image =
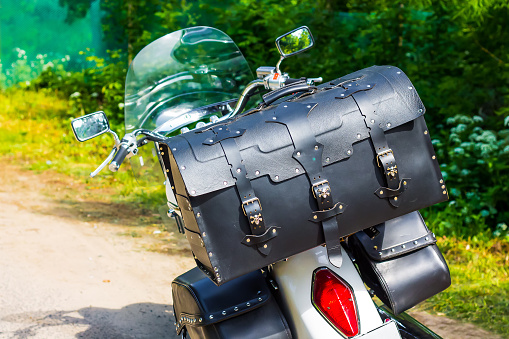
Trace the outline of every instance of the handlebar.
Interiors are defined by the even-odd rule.
[[[120,144],[119,148],[115,156],[109,166],[109,168],[112,172],[116,172],[119,168],[130,151],[124,143]]]

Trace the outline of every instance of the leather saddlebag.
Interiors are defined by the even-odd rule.
[[[282,102],[260,107],[235,118],[176,136],[159,145],[162,160],[184,220],[187,236],[198,264],[218,285],[252,271],[326,242],[329,259],[333,265],[341,266],[341,238],[385,221],[446,200],[447,193],[423,115],[425,109],[411,82],[399,68],[388,66],[373,66],[336,80]]]
[[[359,232],[349,238],[348,242],[364,282],[373,290],[376,296],[396,314],[400,313],[444,290],[450,286],[451,280],[448,267],[436,244],[435,235],[429,231],[419,212],[413,212]]]
[[[174,279],[172,289],[177,334],[186,331],[191,339],[205,338],[210,339],[227,339],[232,338],[255,339],[263,338],[278,339],[290,339],[292,336],[287,323],[275,300],[272,296],[262,273],[258,270],[231,281],[221,286],[216,286],[199,268],[195,268]]]

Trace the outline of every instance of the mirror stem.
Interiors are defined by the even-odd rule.
[[[276,73],[281,73],[280,70],[280,65],[284,58],[284,56],[281,56],[281,57],[277,64],[276,65]]]

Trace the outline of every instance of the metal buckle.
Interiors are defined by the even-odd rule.
[[[383,167],[380,164],[380,158],[385,156],[391,153],[394,155],[393,151],[390,148],[387,150],[377,154],[377,163],[378,167]]]
[[[242,209],[245,216],[247,216],[246,209],[245,211],[245,206],[255,202],[255,201],[258,202],[259,210],[260,211],[262,211],[262,207],[260,201],[256,196],[255,198],[248,200],[247,201],[242,203]]]
[[[317,199],[316,193],[315,192],[315,188],[317,188],[318,192],[320,197],[325,199],[328,196],[330,196],[330,186],[328,181],[327,180],[323,180],[325,181],[322,181],[313,185],[312,188],[312,192],[315,199]],[[318,188],[320,186],[325,186],[324,189],[322,189]]]

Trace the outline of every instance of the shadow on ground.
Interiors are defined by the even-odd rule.
[[[178,339],[175,331],[172,305],[148,303],[138,303],[126,306],[120,309],[112,309],[93,307],[83,308],[78,310],[64,311],[29,312],[10,315],[0,319],[5,322],[26,324],[26,326],[11,333],[11,338],[21,339],[36,338],[41,338],[41,332],[48,334],[48,327],[52,327],[49,332],[62,334],[62,332],[68,333],[69,329],[75,329],[74,333],[69,333],[69,337],[73,335],[77,338],[97,339],[102,338],[130,339],[135,338],[159,338]]]

